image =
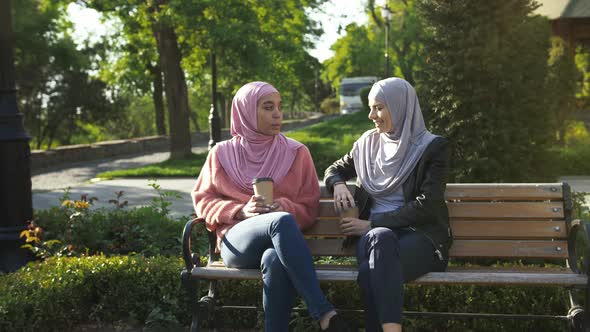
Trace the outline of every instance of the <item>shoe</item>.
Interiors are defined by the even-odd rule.
[[[327,329],[321,331],[328,332],[354,332],[358,330],[354,329],[352,325],[344,320],[344,319],[341,314],[336,314],[330,318],[329,325]]]

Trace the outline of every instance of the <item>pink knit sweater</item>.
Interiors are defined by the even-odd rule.
[[[191,194],[196,215],[205,219],[208,231],[216,231],[217,237],[217,248],[219,252],[221,240],[226,232],[235,224],[242,221],[247,222],[248,220],[239,220],[235,219],[236,214],[242,209],[252,194],[244,191],[234,184],[219,162],[217,155],[217,149],[213,148],[210,152]],[[320,193],[317,175],[308,147],[302,146],[298,150],[295,160],[286,176],[280,182],[274,184],[274,198],[283,208],[287,212],[291,213],[295,218],[301,230],[308,228],[314,223],[318,215]]]

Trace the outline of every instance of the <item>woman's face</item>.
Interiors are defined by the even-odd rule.
[[[257,111],[257,120],[258,132],[265,135],[276,135],[280,133],[281,126],[283,117],[281,95],[277,92],[273,92],[262,97],[258,100]]]
[[[388,133],[394,131],[394,126],[391,118],[391,114],[385,104],[377,100],[373,99],[369,99],[369,103],[370,111],[368,118],[372,120],[378,133]]]

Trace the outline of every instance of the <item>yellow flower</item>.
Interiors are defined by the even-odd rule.
[[[75,204],[75,208],[78,209],[87,209],[89,207],[89,203],[85,201],[76,201]]]
[[[75,203],[71,200],[64,200],[61,205],[63,207],[72,207],[74,204]]]

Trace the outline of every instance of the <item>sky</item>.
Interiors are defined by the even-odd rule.
[[[324,30],[324,34],[316,41],[316,45],[314,49],[309,50],[310,54],[315,57],[321,62],[331,57],[333,53],[329,48],[339,37],[343,36],[345,32],[344,28],[349,24],[355,22],[360,25],[367,23],[367,16],[364,12],[364,8],[366,4],[366,0],[329,0],[316,10],[310,12],[311,18],[319,22]],[[108,31],[108,22],[104,25],[100,20],[100,14],[92,9],[86,9],[79,6],[72,2],[68,7],[68,13],[74,25],[73,37],[76,42],[80,42],[88,38],[92,40],[96,40]],[[340,26],[340,35],[338,32]]]

